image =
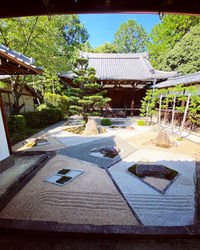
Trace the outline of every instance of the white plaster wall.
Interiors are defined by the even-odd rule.
[[[2,115],[1,108],[0,111],[0,161],[3,160],[9,156],[10,156],[9,151],[9,150],[6,137],[4,125]]]

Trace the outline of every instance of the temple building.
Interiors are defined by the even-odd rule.
[[[97,82],[101,85],[103,89],[107,90],[106,96],[111,98],[110,102],[104,110],[108,116],[117,116],[138,115],[141,100],[145,95],[146,89],[153,85],[173,77],[178,76],[178,72],[169,72],[161,71],[154,69],[150,63],[149,59],[148,52],[131,54],[109,53],[91,53],[81,52],[81,56],[87,58],[88,60],[89,67],[95,68],[98,80]],[[64,80],[68,85],[73,86],[73,74],[69,72],[61,76],[62,80]]]

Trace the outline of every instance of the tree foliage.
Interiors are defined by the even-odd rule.
[[[96,48],[92,50],[92,52],[97,53],[116,53],[118,52],[114,44],[113,44],[106,42],[105,41],[104,45],[99,46]]]
[[[199,71],[200,67],[200,24],[197,25],[191,28],[190,32],[186,33],[180,41],[176,43],[173,49],[169,49],[164,53],[160,56],[159,61],[160,63],[157,68],[163,70],[167,70],[171,71],[177,70],[183,74],[187,74],[192,73]]]
[[[122,53],[130,53],[143,52],[146,48],[146,46],[148,42],[148,35],[143,27],[136,22],[135,20],[131,19],[126,22],[121,24],[119,30],[115,33],[115,37],[114,44],[117,50],[117,52]]]
[[[50,19],[46,16],[26,17],[6,19],[0,19],[0,43],[29,57],[33,57],[36,61],[36,65],[42,66],[50,72],[55,73],[59,71],[66,71],[70,69],[73,58],[75,56],[77,48],[80,48],[84,42],[85,43],[88,38],[88,34],[76,15],[66,15],[62,16],[52,16]],[[29,77],[25,78],[25,77],[12,76],[12,91],[14,98],[13,113],[17,114],[20,110],[19,103],[19,99],[23,90],[24,84],[29,82],[33,83],[37,82],[37,79],[32,79]]]
[[[77,58],[74,64],[74,69],[73,71],[75,75],[73,79],[73,83],[75,86],[75,88],[70,88],[68,93],[70,100],[70,113],[73,114],[79,114],[81,113],[85,121],[87,121],[87,117],[91,114],[92,115],[98,115],[100,114],[100,110],[105,106],[106,102],[110,101],[110,98],[104,98],[103,95],[106,91],[101,91],[101,86],[96,82],[97,80],[96,75],[95,77],[96,72],[94,68],[88,68],[88,59],[84,58]]]
[[[151,62],[154,67],[158,67],[160,62],[159,60],[160,56],[164,55],[166,51],[171,49],[174,48],[175,44],[183,38],[183,36],[187,34],[191,29],[191,28],[199,23],[200,18],[196,16],[187,16],[171,15],[167,15],[162,19],[161,23],[155,25],[152,30],[150,34],[150,41],[147,47],[147,49],[150,53],[151,56],[150,59]]]
[[[200,97],[197,92],[200,90],[199,85],[188,86],[184,86],[181,84],[176,86],[168,88],[162,89],[147,90],[146,95],[141,102],[140,116],[146,116],[146,120],[147,122],[147,117],[151,117],[156,112],[156,108],[159,107],[159,125],[161,125],[161,109],[165,109],[169,104],[172,104],[171,130],[173,134],[174,120],[174,116],[176,110],[183,114],[183,117],[180,128],[180,135],[181,135],[187,118],[192,122],[193,126],[200,125]],[[182,101],[186,102],[186,105],[182,105]]]

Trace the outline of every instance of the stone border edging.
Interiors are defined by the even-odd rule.
[[[15,195],[32,179],[36,174],[47,162],[49,160],[54,156],[56,155],[56,152],[54,151],[48,151],[50,152],[42,151],[22,151],[18,152],[13,152],[13,155],[16,156],[30,156],[41,155],[37,161],[33,164],[19,176],[17,180],[13,183],[12,184],[5,193],[0,196],[0,211],[4,208]]]
[[[57,233],[74,234],[72,233],[80,234],[80,233],[84,234],[88,233],[93,234],[98,234],[109,235],[107,234],[120,235],[141,236],[160,236],[158,235],[167,236],[200,236],[200,227],[194,226],[182,226],[178,227],[178,226],[171,227],[149,226],[138,226],[116,225],[103,225],[81,224],[67,224],[55,222],[45,221],[18,220],[6,219],[0,219],[0,231],[20,231],[43,233]]]

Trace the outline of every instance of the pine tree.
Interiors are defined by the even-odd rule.
[[[70,110],[69,110],[71,114],[79,114],[81,113],[85,122],[87,122],[89,114],[90,115],[100,115],[102,109],[105,105],[105,104],[111,100],[110,98],[104,98],[103,96],[106,92],[107,91],[102,91],[101,86],[101,85],[97,83],[96,70],[93,68],[88,68],[88,59],[79,57],[80,58],[76,58],[76,62],[73,64],[74,68],[73,73],[74,71],[73,83],[75,87],[69,89],[69,93],[68,94],[70,98]]]

